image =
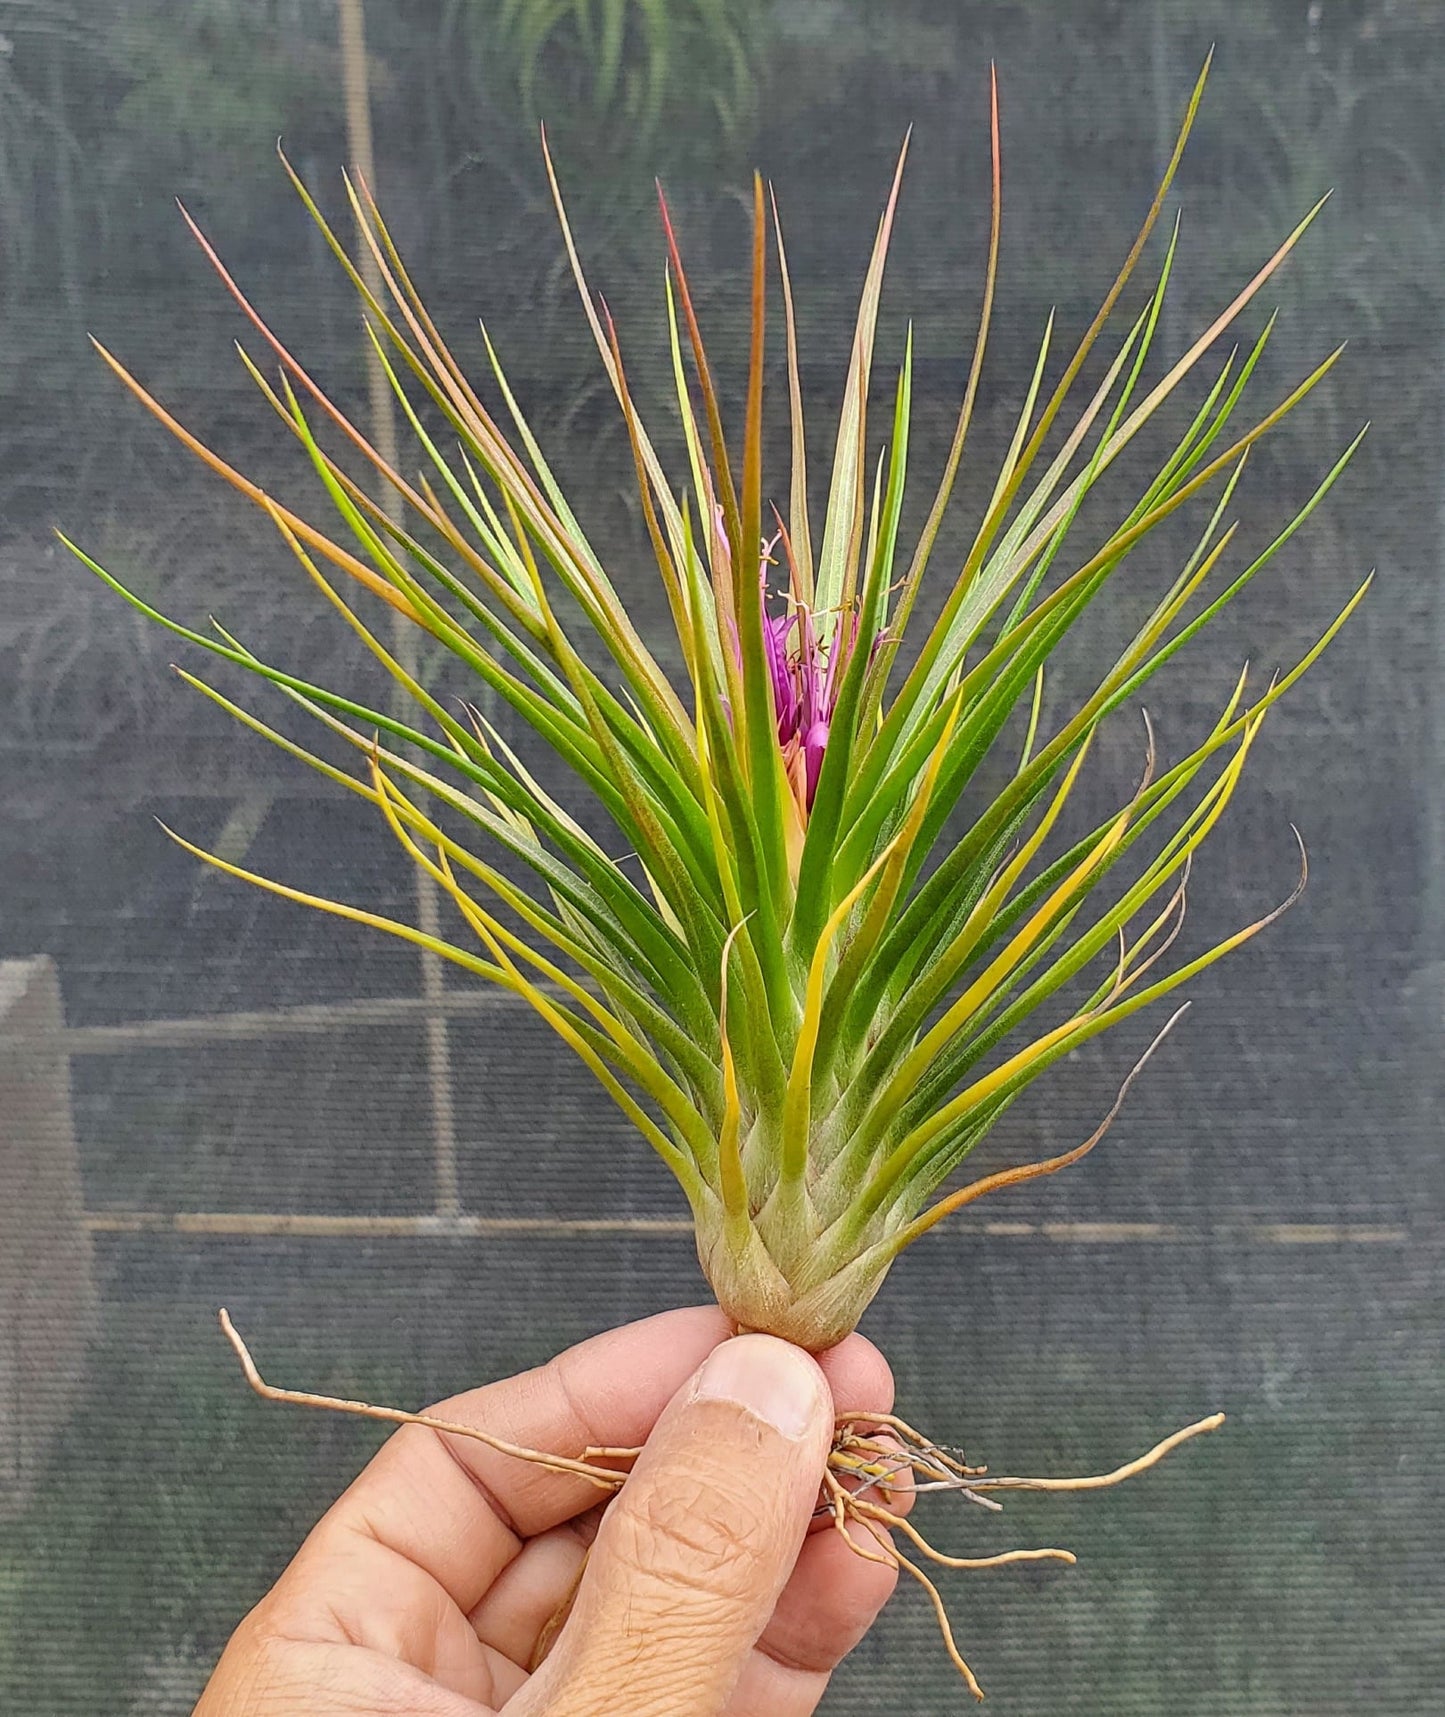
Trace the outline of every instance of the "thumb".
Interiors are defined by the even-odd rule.
[[[714,1717],[723,1710],[793,1568],[816,1502],[833,1430],[833,1404],[822,1371],[804,1351],[774,1337],[750,1334],[723,1342],[664,1411],[620,1494],[603,1516],[572,1611],[555,1647],[516,1702],[517,1711],[560,1717],[599,1717],[624,1709],[633,1717]]]

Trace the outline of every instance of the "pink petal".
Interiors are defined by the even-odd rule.
[[[806,796],[808,807],[811,808],[829,735],[829,726],[827,720],[816,720],[806,733],[803,744],[806,774]]]

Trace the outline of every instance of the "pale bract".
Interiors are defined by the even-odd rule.
[[[587,285],[558,194],[557,208],[581,300],[630,442],[651,556],[665,592],[683,672],[670,678],[629,614],[484,339],[488,381],[475,386],[438,333],[365,184],[347,184],[360,238],[354,255],[295,184],[362,300],[377,358],[413,440],[395,470],[272,334],[202,239],[280,371],[242,359],[315,475],[333,516],[325,529],[282,505],[190,436],[113,357],[106,360],[137,396],[223,477],[267,510],[311,579],[415,707],[408,720],[252,654],[242,637],[197,632],[149,608],[85,555],[91,569],[176,634],[263,679],[355,752],[349,771],[187,672],[184,677],[259,733],[365,800],[456,909],[446,938],[214,862],[290,898],[390,931],[527,1000],[593,1073],[676,1177],[695,1217],[700,1260],[720,1303],[739,1324],[822,1349],[852,1329],[902,1249],[981,1192],[1053,1171],[1094,1142],[960,1186],[962,1162],[1026,1087],[1066,1054],[1165,996],[1266,924],[1272,912],[1206,951],[1170,962],[1192,857],[1225,810],[1268,711],[1320,655],[1365,586],[1306,654],[1257,686],[1243,672],[1214,723],[1177,762],[1154,757],[1097,827],[1072,828],[1068,805],[1098,729],[1270,562],[1345,468],[1356,441],[1272,541],[1241,554],[1228,510],[1250,448],[1322,379],[1335,353],[1278,400],[1243,408],[1271,327],[1230,350],[1230,331],[1309,227],[1313,209],[1171,366],[1149,363],[1176,247],[1164,241],[1152,284],[1118,315],[1168,196],[1203,87],[1201,75],[1164,180],[1100,313],[1062,363],[1046,328],[1012,439],[961,565],[932,564],[969,432],[992,312],[1001,212],[997,96],[992,101],[992,226],[977,343],[952,443],[917,537],[900,528],[910,464],[911,334],[903,345],[880,435],[873,403],[877,315],[903,166],[900,160],[868,261],[821,509],[811,510],[798,340],[780,222],[754,181],[750,359],[740,435],[729,441],[671,220],[662,206],[677,421],[654,440],[631,401],[621,334]],[[1064,711],[1043,695],[1045,669],[1106,584],[1138,576],[1152,605]],[[1160,408],[1183,390],[1190,421],[1147,460],[1152,476],[1110,527],[1081,529],[1080,506],[1129,447],[1132,471]],[[479,687],[475,705],[429,687],[392,644],[393,615],[428,635]],[[764,471],[764,374],[781,310],[791,470]],[[1183,508],[1196,517],[1192,550],[1163,585],[1134,551]],[[522,757],[545,746],[570,769],[578,799],[555,798]],[[914,619],[923,579],[940,584],[928,623]]]

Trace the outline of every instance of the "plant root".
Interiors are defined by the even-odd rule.
[[[580,1460],[515,1445],[474,1426],[448,1421],[437,1417],[359,1401],[282,1388],[269,1384],[262,1378],[249,1351],[225,1308],[221,1308],[218,1322],[239,1359],[248,1384],[261,1397],[269,1401],[325,1410],[401,1425],[416,1424],[451,1435],[478,1441],[502,1454],[585,1479],[605,1490],[618,1490],[626,1475],[589,1461],[585,1456]]]
[[[1140,1456],[1107,1473],[1073,1477],[989,1477],[987,1467],[967,1465],[961,1451],[938,1444],[895,1414],[849,1414],[839,1415],[815,1515],[828,1518],[856,1556],[908,1573],[928,1593],[946,1652],[973,1695],[981,1701],[984,1692],[957,1645],[941,1592],[926,1571],[898,1548],[891,1535],[901,1533],[925,1561],[949,1570],[980,1570],[1045,1560],[1072,1566],[1078,1560],[1072,1551],[1051,1547],[1014,1549],[975,1557],[955,1556],[939,1551],[905,1515],[886,1505],[896,1497],[949,1491],[995,1513],[1003,1506],[991,1493],[1006,1490],[1053,1492],[1089,1491],[1113,1487],[1148,1470],[1186,1441],[1224,1425],[1226,1415],[1217,1412],[1171,1434]],[[266,1382],[224,1307],[218,1319],[252,1389],[264,1399],[403,1425],[412,1424],[479,1442],[501,1454],[580,1478],[613,1495],[621,1489],[641,1449],[590,1445],[576,1458],[516,1445],[472,1425],[360,1401],[277,1387]],[[535,1669],[546,1654],[571,1608],[572,1592],[550,1622],[529,1667]]]
[[[942,1595],[926,1571],[898,1549],[890,1535],[901,1532],[928,1562],[949,1569],[988,1569],[1025,1562],[1053,1561],[1072,1566],[1078,1560],[1073,1552],[1061,1548],[1015,1549],[977,1557],[951,1556],[937,1549],[907,1517],[870,1498],[866,1493],[911,1490],[915,1493],[950,1491],[995,1512],[1002,1506],[989,1492],[1009,1489],[1059,1492],[1107,1489],[1149,1469],[1182,1443],[1223,1426],[1226,1415],[1217,1412],[1171,1434],[1142,1455],[1107,1473],[1076,1477],[988,1477],[986,1467],[966,1465],[961,1453],[937,1444],[896,1415],[841,1415],[824,1481],[825,1500],[820,1506],[853,1551],[866,1559],[889,1564],[909,1574],[924,1589],[932,1603],[946,1651],[976,1699],[985,1697],[976,1677],[957,1646]],[[873,1539],[873,1548],[860,1543],[851,1529],[856,1523]]]

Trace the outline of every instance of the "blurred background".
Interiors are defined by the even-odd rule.
[[[366,0],[361,57],[356,0],[0,0],[0,1710],[32,1717],[187,1713],[230,1629],[378,1440],[369,1426],[266,1407],[246,1391],[213,1321],[225,1302],[276,1382],[415,1405],[530,1363],[605,1325],[704,1296],[679,1198],[608,1101],[527,1013],[424,972],[404,948],[201,871],[155,823],[292,884],[405,917],[416,905],[406,861],[370,814],[225,719],[166,670],[181,645],[129,611],[53,542],[56,524],[167,613],[202,627],[209,615],[323,683],[375,681],[261,518],[179,451],[108,377],[85,337],[103,339],[195,430],[255,478],[322,511],[230,346],[244,325],[175,213],[180,196],[285,340],[355,413],[368,407],[356,305],[274,158],[277,137],[333,216],[370,120],[381,204],[435,313],[478,373],[482,317],[555,468],[660,653],[668,649],[623,433],[568,277],[536,140],[545,119],[589,272],[617,314],[637,391],[663,415],[666,353],[653,175],[664,178],[727,397],[741,391],[747,188],[754,164],[774,182],[788,236],[815,450],[838,403],[863,263],[903,132],[915,127],[880,328],[879,395],[915,322],[914,526],[950,436],[970,353],[987,233],[987,65],[1002,80],[1005,210],[1000,305],[970,461],[936,564],[956,566],[1021,402],[1046,314],[1077,338],[1133,239],[1209,43],[1216,67],[1176,191],[1183,238],[1153,374],[1179,352],[1327,188],[1335,198],[1241,334],[1282,310],[1255,397],[1274,399],[1346,337],[1345,361],[1253,459],[1237,501],[1245,546],[1267,544],[1367,418],[1365,447],[1299,538],[1149,700],[1167,758],[1213,721],[1246,655],[1260,674],[1298,658],[1372,566],[1380,576],[1363,610],[1272,721],[1195,881],[1204,926],[1243,923],[1289,891],[1297,822],[1312,853],[1307,896],[1270,934],[1212,972],[1101,1150],[1068,1182],[1010,1195],[934,1232],[896,1269],[863,1326],[894,1360],[901,1411],[1003,1471],[1107,1468],[1217,1406],[1230,1428],[1118,1493],[1012,1503],[1007,1522],[934,1510],[935,1536],[953,1548],[1068,1543],[1079,1568],[948,1577],[960,1640],[1001,1712],[1418,1715],[1437,1711],[1445,1654],[1440,1066],[1445,992],[1445,2],[1387,0]],[[904,1591],[829,1692],[829,1712],[938,1712],[964,1703],[923,1601]],[[1089,1133],[1133,1057],[1111,1035],[1054,1072],[987,1145],[994,1165]],[[1101,808],[1138,769],[1141,729],[1121,716],[1104,755]],[[1141,556],[1156,579],[1187,532]],[[785,429],[769,482],[786,494]]]

